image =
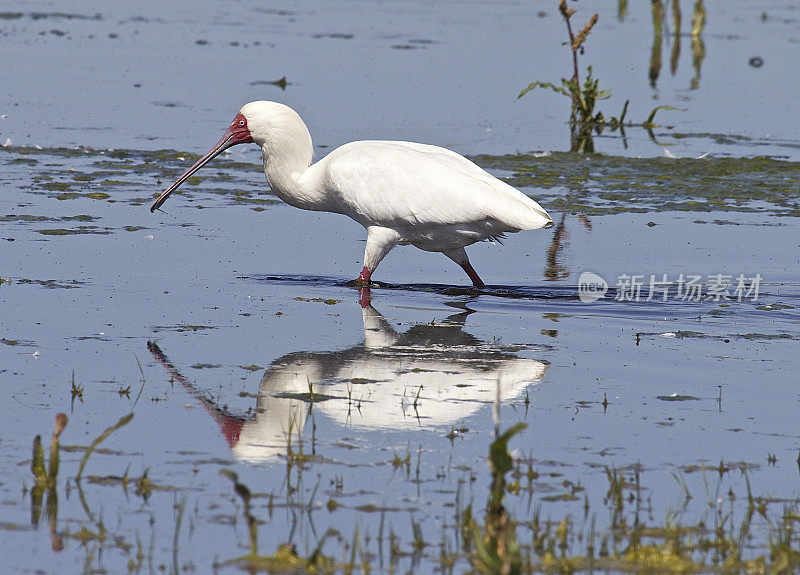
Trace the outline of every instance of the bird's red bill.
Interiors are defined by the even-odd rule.
[[[204,155],[187,170],[168,188],[161,194],[151,206],[150,211],[153,212],[161,206],[167,199],[171,193],[175,190],[186,180],[217,156],[227,149],[237,144],[254,142],[247,126],[247,120],[240,112],[235,118],[218,143],[208,152]]]

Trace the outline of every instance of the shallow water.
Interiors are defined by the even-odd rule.
[[[375,538],[381,523],[409,545],[412,516],[433,543],[454,519],[453,504],[482,506],[488,480],[483,462],[498,413],[502,428],[521,420],[530,426],[511,446],[539,473],[529,502],[522,495],[509,507],[521,516],[539,504],[545,513],[580,512],[584,501],[570,486],[581,485],[595,506],[604,498],[605,467],[639,466],[654,518],[683,499],[672,473],[702,465],[745,463],[758,490],[779,501],[796,495],[798,434],[793,426],[800,297],[796,249],[786,249],[786,237],[796,237],[796,218],[780,214],[793,197],[774,204],[766,194],[759,209],[691,212],[660,209],[660,196],[642,197],[649,212],[603,213],[591,192],[582,196],[586,214],[563,214],[554,233],[515,235],[503,246],[476,246],[473,261],[490,285],[480,292],[464,287],[460,272],[441,258],[400,248],[382,264],[370,307],[361,310],[358,291],[345,283],[359,264],[362,234],[340,217],[305,213],[276,202],[258,188],[259,176],[249,165],[225,162],[171,201],[166,214],[149,215],[145,198],[161,170],[177,173],[192,159],[168,153],[125,151],[109,153],[6,148],[1,152],[6,182],[18,190],[18,203],[5,218],[3,376],[11,416],[4,419],[4,538],[21,548],[48,544],[28,527],[29,443],[36,433],[47,434],[54,412],[66,411],[72,419],[62,441],[83,446],[131,410],[135,418],[102,445],[110,451],[92,455],[83,488],[89,509],[99,507],[116,543],[104,543],[103,565],[112,570],[132,556],[140,538],[156,564],[171,557],[172,503],[186,502],[179,559],[199,567],[240,555],[246,542],[228,481],[217,471],[232,468],[258,497],[254,506],[268,536],[261,549],[270,554],[270,541],[291,541],[308,554],[329,526],[348,536],[355,525]],[[677,281],[680,274],[708,274],[763,276],[757,297],[716,301],[678,298]],[[668,275],[667,301],[624,301],[620,274]],[[72,535],[90,520],[71,487],[60,499],[58,532]],[[612,284],[605,299],[584,304],[576,286],[577,271],[590,269]],[[98,546],[67,539],[66,554],[41,555],[43,567],[82,561]],[[146,501],[113,477],[139,478],[145,471],[156,488]],[[574,156],[547,157],[547,168],[569,174]],[[673,165],[653,159],[648,174],[671,181]],[[313,457],[300,463],[287,455],[287,434],[291,429],[294,448]],[[62,471],[72,475],[83,452],[65,452]],[[688,487],[702,500],[703,478],[686,470]],[[724,483],[742,496],[743,476],[733,470]],[[566,186],[544,187],[546,192],[573,202]],[[83,394],[71,398],[73,376]],[[585,185],[605,188],[596,174]],[[235,186],[243,195],[221,195]],[[307,238],[292,232],[313,229]]]
[[[233,471],[252,493],[251,512],[259,522],[258,551],[269,556],[288,541],[306,558],[317,546],[345,565],[357,540],[374,570],[439,569],[440,548],[459,549],[462,511],[484,508],[491,479],[485,460],[495,429],[526,421],[528,428],[511,440],[519,487],[506,495],[508,513],[525,525],[536,513],[559,522],[565,515],[610,531],[618,519],[607,507],[609,469],[642,481],[633,506],[646,524],[661,525],[676,512],[686,524],[728,513],[737,523],[745,512],[748,488],[774,513],[798,497],[797,362],[800,339],[800,252],[797,144],[790,123],[771,113],[736,121],[713,104],[724,95],[732,110],[744,109],[766,92],[720,91],[721,79],[788,77],[794,63],[750,69],[741,56],[794,45],[800,11],[785,8],[764,22],[748,3],[709,4],[701,86],[685,88],[693,72],[687,51],[674,77],[664,70],[655,90],[646,83],[651,38],[649,12],[632,7],[620,23],[613,11],[599,23],[590,59],[616,37],[631,45],[623,58],[637,58],[636,109],[683,98],[674,129],[663,132],[676,156],[713,155],[700,159],[664,158],[662,148],[640,131],[598,139],[603,156],[523,152],[568,148],[564,101],[544,92],[514,99],[527,81],[566,73],[535,57],[527,69],[502,76],[485,51],[470,47],[476,22],[487,22],[485,45],[528,53],[533,31],[511,23],[556,21],[553,10],[540,18],[523,4],[467,3],[457,15],[445,4],[376,3],[373,12],[358,4],[331,2],[265,12],[238,5],[204,6],[179,18],[160,13],[165,8],[111,6],[99,15],[26,3],[0,19],[0,40],[13,65],[40,70],[55,94],[58,81],[76,91],[59,103],[48,93],[23,97],[33,76],[17,75],[4,85],[0,158],[0,251],[0,381],[6,416],[0,420],[0,537],[10,571],[205,571],[248,552],[244,503],[221,470]],[[155,215],[147,210],[152,198],[212,143],[243,99],[273,97],[311,112],[311,132],[323,146],[363,137],[397,137],[448,144],[541,201],[557,221],[554,229],[509,236],[505,244],[470,247],[471,260],[489,286],[474,291],[451,261],[410,248],[397,248],[379,267],[368,308],[348,282],[360,270],[364,230],[344,217],[298,211],[275,200],[262,180],[257,149],[235,149],[198,174]],[[57,412],[67,412],[58,481],[42,512],[32,495],[31,444],[37,433],[47,442]],[[582,272],[594,272],[609,284],[606,297],[586,303],[578,286]],[[621,61],[599,60],[595,72],[617,90],[630,67]],[[91,452],[80,482],[74,478],[91,441],[130,412],[135,415]],[[758,518],[745,553],[761,555],[771,532]],[[353,62],[348,78],[321,62],[320,55]],[[787,87],[775,81],[770,110],[784,110]],[[474,60],[476,73],[465,79],[452,62]],[[430,101],[392,103],[402,88]],[[105,60],[123,55],[130,68],[111,69]],[[287,89],[252,82],[286,77]],[[235,55],[243,78],[222,62]],[[165,50],[181,65],[161,67]],[[733,61],[743,69],[732,76],[721,67]],[[458,556],[455,572],[468,569],[467,558]],[[692,276],[703,297],[686,290]],[[79,62],[67,79],[64,62]]]
[[[470,0],[454,10],[449,2],[380,2],[295,2],[290,8],[277,1],[259,6],[201,3],[188,13],[159,2],[105,3],[100,11],[78,2],[17,2],[0,13],[0,41],[11,69],[0,87],[0,137],[21,145],[190,150],[199,154],[215,141],[244,102],[257,99],[277,99],[300,111],[318,145],[334,147],[356,139],[399,139],[455,146],[461,153],[505,153],[569,149],[567,99],[542,89],[517,100],[517,94],[533,80],[557,82],[571,74],[571,57],[563,45],[565,30],[554,5]],[[590,64],[603,89],[612,89],[611,97],[599,107],[606,116],[619,115],[626,100],[630,100],[628,120],[642,123],[656,104],[685,108],[685,112],[659,111],[653,139],[643,129],[628,129],[626,140],[607,130],[596,144],[599,152],[637,156],[660,156],[666,147],[676,156],[695,157],[708,152],[719,155],[767,155],[798,159],[794,79],[800,76],[796,53],[800,25],[795,2],[766,6],[744,0],[704,2],[708,16],[698,44],[691,36],[693,3],[682,1],[679,27],[668,9],[660,37],[655,33],[649,4],[624,2],[624,11],[601,1],[582,1],[575,23],[585,22],[593,11],[601,14],[581,62],[581,75]],[[285,88],[270,83],[285,77]],[[749,63],[760,57],[760,67]]]

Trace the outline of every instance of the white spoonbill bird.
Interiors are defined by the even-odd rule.
[[[286,203],[304,209],[344,214],[364,226],[367,232],[363,269],[357,282],[367,284],[379,263],[396,244],[410,244],[426,251],[441,252],[463,268],[477,288],[485,285],[470,263],[464,247],[483,240],[501,238],[507,233],[553,226],[553,220],[539,204],[516,189],[494,177],[461,155],[437,146],[398,141],[357,141],[339,147],[314,164],[312,140],[305,124],[293,109],[277,102],[257,101],[243,106],[216,146],[203,156],[160,195],[150,208],[151,213],[159,208],[179,185],[227,148],[242,143],[255,143],[262,148],[265,176],[273,192]]]

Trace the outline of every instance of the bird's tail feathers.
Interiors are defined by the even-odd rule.
[[[552,219],[546,211],[534,200],[524,195],[524,202],[515,206],[514,214],[507,223],[508,223],[521,230],[529,230],[552,227],[554,223]]]

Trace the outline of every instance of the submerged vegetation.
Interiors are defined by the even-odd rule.
[[[800,191],[796,184],[800,175],[800,164],[762,157],[749,158],[710,158],[677,160],[670,158],[624,158],[611,156],[591,155],[578,162],[567,152],[541,155],[525,154],[500,156],[477,156],[472,159],[485,168],[505,172],[509,183],[520,188],[537,188],[537,199],[557,212],[590,215],[636,212],[751,212],[782,216],[800,216]]]
[[[75,148],[52,148],[7,146],[0,148],[0,164],[9,167],[5,182],[17,185],[31,194],[40,195],[69,204],[76,203],[85,206],[84,212],[92,215],[67,215],[59,218],[27,214],[1,214],[0,221],[28,222],[32,225],[59,222],[81,224],[73,228],[54,228],[38,229],[38,233],[47,236],[60,236],[80,234],[111,234],[114,228],[87,224],[100,220],[98,202],[109,204],[120,202],[133,206],[141,206],[150,202],[162,180],[179,174],[198,157],[173,150],[106,150],[83,147]],[[265,206],[278,202],[256,176],[250,179],[241,177],[242,173],[259,171],[254,164],[229,160],[218,165],[214,171],[191,178],[188,187],[181,191],[192,201],[190,190],[199,186],[204,194],[226,197],[229,202],[259,211]],[[129,225],[119,227],[129,231],[143,228]],[[72,206],[61,208],[70,211]]]
[[[588,155],[579,163],[568,152],[497,156],[480,155],[470,158],[483,167],[510,175],[507,181],[516,187],[536,189],[537,199],[557,211],[581,213],[587,215],[631,211],[758,211],[775,215],[800,215],[800,197],[796,183],[800,173],[797,163],[764,157],[687,159],[677,162],[670,158],[629,158]],[[0,152],[0,164],[4,155],[38,158],[37,162],[47,163],[47,177],[59,181],[71,180],[78,168],[88,173],[100,168],[117,172],[137,172],[142,179],[152,178],[167,170],[178,173],[193,159],[171,151],[150,152],[54,149],[2,148]],[[90,207],[98,202],[83,191],[77,192],[74,201],[84,204],[80,209],[93,214],[55,216],[30,213],[0,215],[0,222],[31,229],[49,241],[68,241],[89,236],[99,239],[121,232],[147,234],[147,229]],[[262,203],[275,202],[268,190],[263,190],[258,177],[248,178],[246,174],[255,170],[251,164],[223,162],[213,179],[224,188],[202,186],[200,190],[184,192],[195,205],[217,201],[221,195],[241,208],[251,209],[252,200]],[[116,188],[112,198],[137,207],[151,201],[143,191],[141,183],[132,182]],[[674,139],[708,138],[722,146],[732,141],[730,136],[710,134],[673,134]],[[60,193],[37,188],[34,182],[31,193],[45,195],[47,200],[57,200]],[[27,178],[28,169],[8,173],[11,178]],[[760,143],[748,142],[757,150]]]

